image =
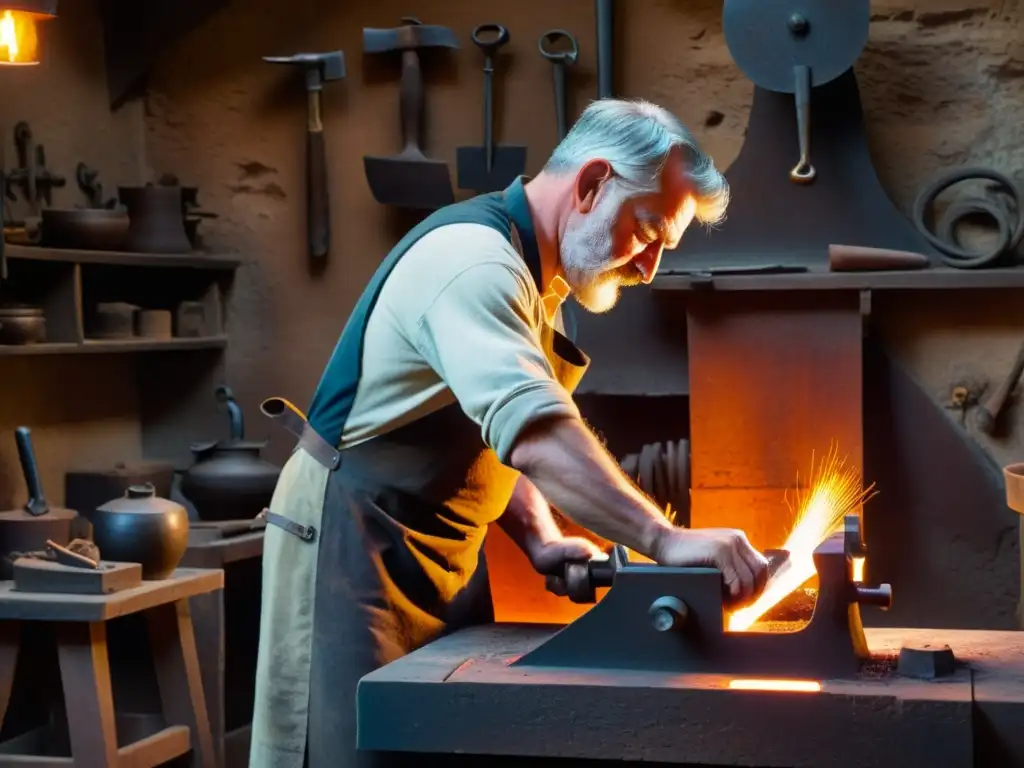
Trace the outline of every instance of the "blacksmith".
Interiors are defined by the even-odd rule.
[[[607,312],[622,288],[652,281],[664,248],[675,248],[690,223],[712,224],[724,216],[728,199],[728,183],[680,122],[663,109],[645,102],[601,100],[588,107],[536,177],[518,179],[504,192],[476,197],[435,212],[403,238],[383,261],[348,320],[306,416],[282,399],[270,399],[263,407],[302,438],[282,472],[272,504],[265,541],[262,619],[251,758],[253,768],[351,768],[378,765],[380,756],[355,751],[355,690],[360,677],[454,629],[494,620],[482,547],[489,525],[501,525],[540,573],[553,574],[566,562],[601,554],[588,540],[564,537],[552,517],[552,507],[595,534],[669,565],[719,567],[734,599],[750,598],[768,565],[740,531],[678,529],[624,474],[583,421],[571,395],[589,361],[562,333],[561,304],[569,296],[590,312]]]

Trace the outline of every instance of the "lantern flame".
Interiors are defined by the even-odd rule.
[[[0,17],[0,65],[31,65],[38,64],[38,40],[36,28],[36,17],[33,13],[8,10],[2,10]]]

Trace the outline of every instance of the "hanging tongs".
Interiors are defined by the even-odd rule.
[[[795,183],[810,183],[815,179],[816,171],[810,160],[810,122],[811,72],[809,67],[805,65],[795,65],[794,70],[794,97],[796,112],[800,158],[798,162],[790,171],[790,180]]]

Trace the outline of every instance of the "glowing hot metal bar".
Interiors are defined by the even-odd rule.
[[[821,682],[808,680],[764,679],[751,679],[734,679],[729,681],[728,688],[732,690],[791,692],[821,692]]]

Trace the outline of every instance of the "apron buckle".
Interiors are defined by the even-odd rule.
[[[313,526],[306,526],[295,522],[283,516],[272,512],[268,509],[264,508],[257,517],[265,520],[268,524],[273,525],[293,535],[306,542],[311,542],[315,540],[317,533],[317,529]]]

